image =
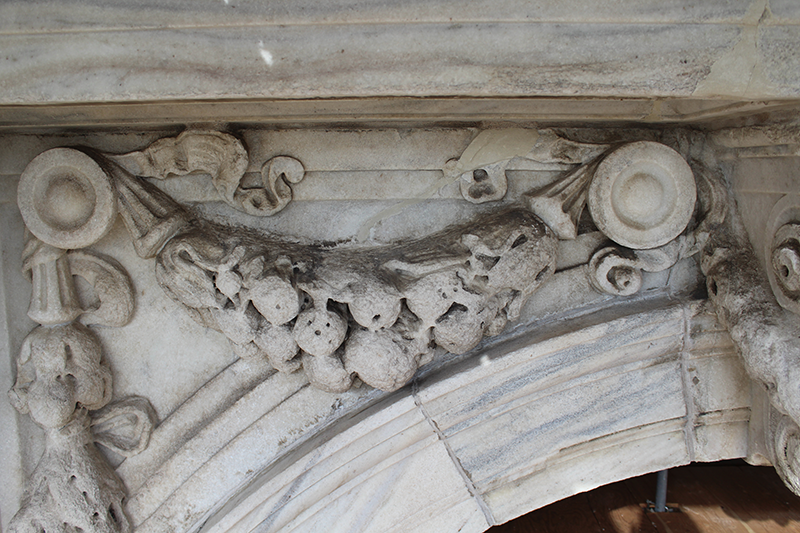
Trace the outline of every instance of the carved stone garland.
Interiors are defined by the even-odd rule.
[[[594,253],[585,270],[596,290],[625,297],[639,291],[642,271],[658,272],[701,250],[711,296],[737,344],[752,376],[770,387],[775,407],[786,416],[775,433],[776,464],[789,485],[799,493],[797,455],[800,450],[800,394],[795,394],[797,341],[788,340],[791,359],[773,354],[786,352],[771,340],[765,345],[747,332],[766,321],[778,328],[776,340],[792,328],[768,303],[756,305],[763,313],[741,303],[766,301],[763,293],[751,290],[751,272],[740,282],[735,270],[752,258],[740,258],[741,233],[726,214],[728,199],[720,179],[700,164],[697,183],[689,165],[675,150],[654,142],[638,142],[617,146],[574,143],[545,130],[532,136],[522,152],[471,165],[463,158],[443,170],[459,179],[464,199],[476,203],[502,199],[507,190],[505,170],[519,160],[577,165],[557,181],[525,195],[522,203],[418,240],[382,246],[304,244],[200,219],[141,176],[160,179],[200,171],[210,174],[222,200],[245,213],[262,216],[277,213],[291,200],[291,185],[304,177],[301,162],[280,156],[265,162],[259,179],[247,174],[247,152],[236,138],[220,132],[192,131],[154,143],[144,151],[121,155],[92,154],[61,148],[47,151],[32,161],[19,182],[19,206],[32,236],[23,261],[35,287],[29,315],[41,324],[26,340],[18,360],[18,378],[10,394],[13,404],[47,430],[47,448],[11,530],[84,531],[128,531],[122,504],[124,488],[93,447],[93,438],[121,453],[135,453],[146,446],[153,415],[145,399],[129,399],[116,403],[118,412],[135,413],[141,438],[122,443],[111,429],[115,406],[108,406],[96,413],[94,434],[87,412],[105,407],[111,396],[110,373],[102,360],[99,342],[83,324],[125,325],[134,307],[125,270],[112,260],[74,249],[89,246],[105,234],[119,212],[141,257],[155,258],[157,281],[198,323],[224,333],[242,358],[265,358],[280,372],[304,369],[311,384],[326,391],[346,391],[357,379],[387,392],[403,386],[434,354],[436,346],[454,353],[467,352],[517,318],[526,299],[554,273],[559,239],[574,239],[584,205],[611,243]],[[787,292],[793,294],[797,237],[791,224],[776,232],[775,267]],[[81,276],[94,286],[102,305],[86,310],[77,302],[71,276]]]

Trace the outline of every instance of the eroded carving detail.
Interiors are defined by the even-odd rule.
[[[32,160],[21,175],[18,190],[18,204],[27,228],[38,238],[49,245],[65,249],[81,248],[93,244],[108,232],[116,217],[116,203],[110,182],[100,166],[88,155],[77,150],[66,148],[56,148],[44,152]]]
[[[43,188],[50,194],[66,195],[69,211],[58,212],[58,219],[41,216],[33,218],[36,231],[29,235],[23,253],[23,271],[29,275],[33,286],[29,316],[41,324],[26,337],[17,360],[17,377],[9,396],[12,405],[44,429],[46,435],[45,452],[29,480],[20,511],[11,519],[10,530],[14,532],[126,532],[132,529],[123,510],[124,486],[95,446],[89,411],[105,409],[96,421],[99,440],[113,450],[127,454],[139,452],[146,445],[155,418],[148,401],[142,398],[130,399],[119,405],[109,405],[112,393],[112,373],[103,359],[100,342],[83,323],[122,326],[129,321],[134,310],[133,293],[130,279],[122,267],[112,259],[82,250],[64,250],[68,246],[83,247],[100,239],[114,219],[117,204],[112,193],[110,209],[102,195],[113,191],[110,181],[94,160],[81,152],[61,149],[44,152],[26,172],[27,186],[19,191],[20,207],[25,214],[32,191],[35,199]],[[72,276],[79,276],[92,288],[93,300],[81,302]],[[65,171],[57,157],[64,157],[69,164]],[[126,420],[137,420],[133,427],[125,427]],[[68,220],[78,221],[70,227]]]
[[[550,164],[584,165],[597,160],[610,146],[606,144],[581,143],[566,139],[551,130],[508,129],[504,130],[487,130],[480,133],[467,148],[458,160],[449,161],[444,170],[446,175],[458,175],[461,194],[469,202],[478,204],[502,199],[508,190],[507,168],[529,161]],[[585,203],[585,187],[589,182],[580,182],[577,187],[566,184],[574,181],[571,179],[561,185],[546,188],[547,190],[533,192],[528,195],[542,211],[535,210],[536,214],[543,218],[559,237],[564,239],[575,238],[561,220],[564,212],[577,219]],[[580,169],[577,174],[588,176],[594,172],[594,167]],[[554,223],[543,217],[552,214]]]
[[[568,141],[543,129],[510,151],[500,150],[483,161],[477,154],[451,171],[461,171],[464,197],[477,203],[503,198],[507,187],[506,168],[515,160],[578,165],[553,183],[524,195],[523,202],[422,239],[381,246],[308,244],[203,220],[140,175],[159,178],[196,171],[207,172],[227,203],[249,214],[274,214],[291,201],[291,184],[303,179],[304,169],[296,159],[279,157],[266,162],[259,173],[246,174],[248,156],[238,139],[218,132],[189,132],[155,143],[143,151],[117,156],[92,154],[115,196],[115,203],[141,257],[155,259],[157,280],[167,294],[185,308],[198,323],[224,333],[240,357],[267,359],[278,371],[293,372],[303,367],[311,384],[330,392],[346,391],[358,379],[381,390],[392,391],[406,384],[438,349],[463,354],[519,317],[523,303],[555,272],[558,239],[575,239],[579,219],[586,204],[595,221],[613,211],[620,220],[599,227],[618,245],[603,248],[592,257],[589,267],[596,289],[619,295],[633,294],[641,283],[641,271],[663,271],[702,247],[724,218],[716,182],[699,175],[696,189],[692,171],[678,152],[657,143],[634,143],[616,148]],[[145,400],[126,400],[110,406],[110,375],[100,357],[100,345],[83,323],[123,326],[134,312],[129,280],[119,264],[81,251],[63,251],[57,245],[32,239],[24,261],[34,283],[36,320],[53,327],[35,329],[29,340],[43,362],[82,346],[94,365],[69,379],[42,385],[32,355],[21,354],[18,382],[11,394],[16,406],[53,431],[79,435],[67,445],[52,445],[89,464],[98,456],[92,440],[126,456],[143,450],[155,419]],[[109,518],[110,531],[125,531],[127,524],[121,505],[125,490],[104,463],[95,470],[96,501]],[[71,283],[74,274],[94,285],[98,302],[81,302]],[[42,469],[50,473],[32,480],[44,487],[62,463],[46,454]],[[31,521],[39,494],[34,486],[20,515]],[[643,210],[632,201],[642,195],[655,198],[656,210]],[[70,523],[81,523],[84,508],[69,509]],[[102,399],[84,398],[77,391],[98,391],[104,385]],[[696,195],[702,198],[692,223]]]
[[[172,175],[178,176],[200,171],[210,174],[214,185],[223,200],[236,209],[255,216],[270,216],[282,210],[292,200],[292,192],[289,183],[297,183],[304,178],[304,170],[301,162],[289,157],[276,157],[265,163],[258,178],[245,174],[248,166],[248,154],[240,141],[231,135],[214,131],[188,130],[173,138],[161,139],[142,151],[121,155],[107,156],[135,176],[165,179]]]
[[[741,221],[735,213],[714,228],[702,249],[701,268],[705,275],[709,297],[716,307],[718,317],[728,330],[742,357],[748,373],[752,378],[764,385],[773,407],[779,414],[780,419],[772,434],[773,464],[789,488],[797,492],[800,488],[797,422],[800,418],[800,390],[797,386],[800,375],[800,328],[795,315],[789,313],[775,302],[767,283],[759,269],[759,265]]]
[[[578,222],[586,204],[586,191],[596,169],[596,163],[581,166],[541,189],[526,193],[525,199],[530,209],[546,222],[560,239],[571,240],[577,237]]]
[[[463,353],[478,344],[485,334],[499,334],[507,320],[516,318],[523,302],[555,269],[556,237],[535,215],[515,208],[417,241],[384,247],[333,247],[295,244],[226,227],[205,225],[173,238],[157,257],[157,278],[167,293],[186,306],[200,323],[225,333],[243,357],[266,356],[277,369],[290,371],[298,368],[298,352],[313,384],[327,390],[347,390],[354,375],[378,389],[393,390],[407,383],[419,366],[430,360],[434,343],[454,353]]]
[[[79,529],[94,532],[130,532],[130,526],[123,511],[124,487],[94,446],[87,412],[105,406],[111,398],[111,372],[102,360],[100,344],[86,327],[74,322],[60,326],[36,328],[25,340],[17,362],[17,380],[10,394],[12,404],[22,413],[26,413],[46,431],[46,448],[43,456],[29,481],[21,509],[11,521],[11,531],[57,531],[68,533]]]
[[[767,274],[773,292],[779,304],[790,311],[800,315],[800,197],[793,195],[787,195],[780,200],[771,211],[767,224],[765,239],[765,254],[767,261]]]
[[[600,250],[593,255],[588,265],[589,279],[595,289],[612,295],[627,296],[637,293],[642,285],[642,271],[651,272],[658,272],[668,269],[680,260],[697,252],[693,247],[694,239],[690,237],[676,240],[664,246],[649,250],[632,250],[619,247],[607,247]]]
[[[472,203],[478,204],[502,199],[506,194],[508,187],[508,182],[505,174],[509,161],[501,161],[461,174],[459,181],[460,190],[464,198]]]
[[[800,457],[800,427],[790,416],[781,416],[772,442],[774,458],[774,466],[780,477],[789,488],[796,493],[800,495],[800,462],[797,457]]]

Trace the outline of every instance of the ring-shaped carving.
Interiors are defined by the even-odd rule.
[[[107,175],[91,157],[77,150],[65,148],[56,148],[44,152],[32,160],[21,175],[18,191],[18,204],[26,226],[40,240],[52,246],[63,249],[83,248],[96,242],[108,232],[115,220],[116,204],[111,182]]]
[[[593,287],[601,292],[619,296],[629,296],[638,292],[641,288],[643,282],[641,270],[637,265],[635,258],[624,257],[619,250],[609,247],[599,251],[592,256],[588,265],[589,279]]]
[[[589,187],[587,202],[593,219],[600,230],[617,243],[633,249],[646,249],[658,247],[677,237],[686,227],[693,213],[697,195],[696,185],[691,168],[680,154],[671,148],[660,143],[641,141],[625,145],[612,152],[600,163]]]
[[[764,252],[767,265],[767,274],[774,296],[782,307],[800,315],[800,195],[785,195],[775,205],[771,211],[766,225],[765,246]]]

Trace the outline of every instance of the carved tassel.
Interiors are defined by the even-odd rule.
[[[138,255],[143,258],[152,258],[159,252],[166,242],[188,225],[188,217],[183,208],[159,189],[145,181],[133,176],[123,169],[116,167],[113,172],[114,182],[117,191],[118,208],[124,222],[133,240],[134,247]]]
[[[560,179],[536,191],[530,192],[525,195],[529,208],[547,224],[561,240],[571,240],[577,238],[577,223],[586,204],[586,192],[597,165],[593,163],[582,166],[570,172]]]
[[[24,253],[23,272],[30,272],[32,283],[31,303],[27,315],[33,320],[43,325],[55,325],[68,323],[74,320],[83,312],[78,300],[67,256],[65,251],[48,245],[33,237],[27,244]]]

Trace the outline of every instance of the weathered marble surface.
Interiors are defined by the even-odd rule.
[[[406,389],[382,400],[329,436],[325,431],[244,485],[244,491],[206,523],[206,531],[244,530],[285,531],[313,530],[315,524],[331,522],[343,531],[363,529],[339,518],[343,506],[369,513],[366,530],[383,531],[382,523],[404,507],[408,521],[400,530],[415,530],[416,521],[443,517],[448,508],[466,520],[471,515],[462,508],[471,499],[473,512],[490,523],[499,523],[564,496],[605,483],[611,470],[618,479],[705,457],[733,457],[745,453],[749,404],[749,383],[739,363],[730,359],[731,345],[719,342],[720,331],[705,308],[694,304],[663,309],[640,309],[638,314],[596,325],[571,322],[554,331],[514,339],[485,350],[479,360],[469,359],[426,375],[410,392]],[[419,493],[427,494],[425,507],[405,504]],[[143,523],[147,525],[168,519],[161,509]],[[428,470],[438,472],[444,484],[426,482]],[[404,493],[405,479],[416,480],[415,494]],[[449,483],[461,486],[462,497],[450,493]],[[430,463],[433,443],[444,450]],[[353,504],[369,494],[370,505]],[[422,435],[440,437],[425,444]],[[729,374],[719,380],[719,368]],[[447,527],[457,530],[455,519]],[[259,460],[241,458],[249,464]],[[174,496],[185,493],[181,486]],[[687,337],[686,328],[696,333]],[[419,530],[436,530],[426,525]]]
[[[483,97],[472,99],[445,97],[414,97],[307,99],[277,100],[266,98],[242,100],[118,103],[82,103],[47,106],[12,105],[0,107],[0,130],[16,132],[45,132],[55,128],[156,128],[174,127],[176,135],[186,124],[231,123],[292,127],[303,125],[345,124],[370,127],[378,125],[410,128],[434,122],[472,126],[478,121],[488,124],[505,124],[509,121],[523,122],[569,122],[580,124],[619,122],[670,123],[692,124],[698,121],[738,121],[738,116],[764,112],[796,112],[797,105],[783,100],[762,100],[750,101],[680,98],[652,99],[641,97],[637,98],[588,100],[575,97],[554,98],[527,96],[523,97]]]
[[[676,2],[625,2],[602,6],[580,2],[551,2],[533,6],[511,0],[486,8],[477,4],[467,7],[452,2],[389,4],[377,2],[347,2],[318,5],[207,2],[201,6],[184,4],[129,7],[121,3],[99,6],[76,2],[8,2],[1,7],[0,105],[22,104],[266,98],[272,99],[395,96],[551,96],[668,97],[789,98],[798,96],[798,18],[796,8],[786,2],[770,6],[766,0],[734,3],[718,1],[689,6]]]
[[[150,398],[160,421],[146,450],[128,459],[110,456],[128,490],[127,513],[139,530],[160,532],[204,527],[206,531],[246,530],[262,525],[267,530],[311,530],[322,521],[336,523],[344,532],[371,525],[377,530],[432,530],[478,531],[565,496],[615,480],[695,460],[753,457],[759,445],[751,434],[751,384],[728,337],[706,305],[689,294],[703,283],[695,257],[682,260],[669,271],[645,273],[642,290],[634,297],[618,298],[592,290],[582,266],[606,239],[595,231],[559,244],[557,272],[531,299],[504,335],[461,357],[439,353],[411,386],[387,395],[365,386],[337,395],[311,388],[302,374],[278,374],[236,359],[224,337],[193,322],[158,289],[151,262],[138,258],[120,222],[93,249],[116,257],[133,278],[138,310],[126,328],[96,328],[114,374],[115,398],[135,393]],[[373,244],[424,235],[499,207],[496,203],[474,205],[465,201],[455,183],[434,191],[447,160],[458,157],[481,130],[451,127],[422,129],[246,130],[242,136],[251,150],[248,171],[257,171],[265,161],[279,154],[301,158],[309,174],[296,187],[296,199],[276,216],[255,221],[258,228],[305,239],[355,239],[365,228]],[[117,153],[139,150],[174,130],[138,134],[6,135],[0,145],[1,197],[13,203],[19,174],[34,156],[51,147],[82,144]],[[9,237],[3,239],[3,290],[15,300],[6,300],[9,361],[31,326],[23,311],[8,302],[27,301],[27,285],[17,268],[23,232],[15,205],[6,202]],[[253,221],[220,202],[207,175],[167,179],[164,189],[207,216],[231,225]],[[15,415],[5,412],[3,436],[15,452],[1,458],[7,471],[27,475],[41,455],[41,436],[23,423],[5,424]],[[529,189],[549,183],[567,168],[549,163],[508,171],[509,191],[501,204],[515,202]],[[585,139],[662,139],[659,130],[575,130],[570,133]],[[17,509],[20,485],[3,486],[0,514],[4,525]],[[700,139],[671,131],[662,136],[694,157],[703,152]],[[746,176],[760,167],[742,167],[751,159],[731,160],[733,175]],[[341,519],[342,508],[363,510]],[[3,377],[13,384],[8,366]]]

